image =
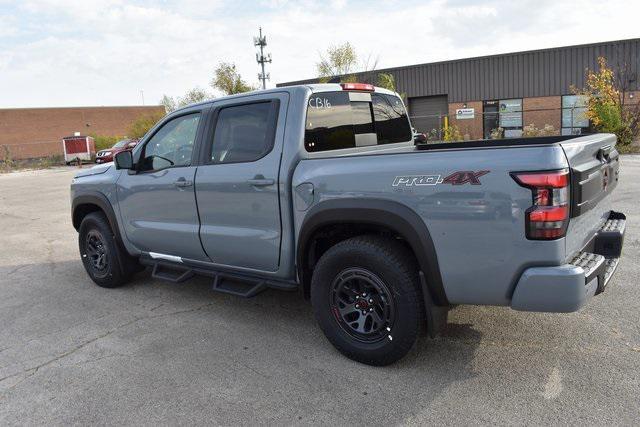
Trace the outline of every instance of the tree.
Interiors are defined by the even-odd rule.
[[[174,97],[171,97],[165,94],[164,94],[160,101],[159,100],[159,104],[164,106],[167,114],[176,110],[177,109],[176,105],[176,101]]]
[[[226,95],[234,94],[257,90],[257,88],[242,80],[241,76],[237,70],[235,64],[222,62],[218,66],[214,72],[214,77],[211,82],[212,87],[221,91]]]
[[[625,69],[618,70],[618,75],[608,66],[605,57],[598,57],[598,71],[587,70],[585,87],[580,90],[573,87],[573,92],[587,97],[587,110],[586,114],[597,131],[617,134],[618,142],[622,145],[629,145],[640,133],[640,107],[636,105],[630,109],[625,104],[625,93],[628,89],[620,83],[629,79],[620,76]]]
[[[377,76],[377,80],[375,83],[376,86],[395,92],[399,92],[397,90],[395,78],[393,74],[389,73],[379,73]],[[406,101],[406,93],[399,93],[400,96],[405,103]]]
[[[387,73],[379,73],[378,76],[377,82],[377,86],[396,92],[396,83],[395,78],[393,74]]]
[[[164,114],[160,113],[152,113],[154,114],[149,114],[138,117],[129,127],[128,135],[130,138],[139,139],[143,137],[158,121],[164,117]]]
[[[180,108],[191,104],[203,102],[212,99],[213,95],[209,93],[205,90],[201,88],[197,87],[187,92],[185,95],[178,100],[177,107]]]
[[[165,94],[160,101],[160,104],[164,106],[167,113],[171,112],[188,105],[205,101],[213,98],[213,95],[207,92],[206,90],[196,87],[187,92],[184,96],[176,98],[169,96]]]
[[[350,42],[346,42],[339,46],[331,46],[327,49],[326,56],[320,55],[320,61],[316,65],[317,71],[321,82],[327,82],[334,78],[341,75],[340,82],[355,82],[355,77],[352,73],[358,71],[358,64],[359,66],[358,56]]]

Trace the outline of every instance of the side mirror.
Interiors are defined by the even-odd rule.
[[[129,170],[133,169],[133,157],[131,151],[122,151],[117,153],[114,157],[114,162],[117,169],[125,169]]]
[[[427,143],[428,140],[426,135],[423,133],[419,133],[414,135],[414,142],[417,146],[417,144],[422,144]]]

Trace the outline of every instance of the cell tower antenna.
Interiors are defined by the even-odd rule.
[[[256,52],[256,59],[257,63],[261,65],[261,73],[258,74],[258,79],[262,81],[262,85],[263,89],[266,89],[266,80],[270,80],[270,74],[265,72],[265,64],[273,62],[270,53],[265,54],[264,49],[267,45],[266,36],[263,36],[262,32],[262,28],[260,26],[259,31],[259,36],[254,38],[254,45],[260,49],[260,53]]]

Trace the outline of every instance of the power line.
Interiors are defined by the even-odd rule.
[[[266,80],[270,80],[270,74],[265,72],[265,63],[271,63],[272,61],[271,54],[269,53],[265,55],[264,53],[264,49],[267,45],[266,36],[263,36],[261,26],[259,29],[259,36],[254,38],[254,45],[260,48],[260,52],[256,54],[256,59],[257,63],[261,65],[262,72],[258,74],[258,79],[262,81],[262,85],[263,89],[266,89]]]

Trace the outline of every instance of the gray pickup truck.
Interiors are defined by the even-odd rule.
[[[459,304],[499,305],[526,311],[575,312],[591,297],[604,291],[621,256],[626,216],[610,209],[610,195],[618,183],[619,159],[614,135],[606,134],[428,144],[414,135],[403,102],[396,93],[364,84],[321,84],[281,88],[226,97],[184,108],[164,117],[132,151],[119,152],[113,162],[80,172],[71,184],[72,222],[78,232],[81,259],[92,281],[103,287],[121,286],[146,265],[154,277],[181,283],[195,275],[211,276],[214,290],[249,297],[266,289],[299,290],[311,301],[317,321],[330,342],[347,357],[369,364],[384,365],[400,359],[412,348],[421,330],[433,335],[444,325],[449,307]]]

